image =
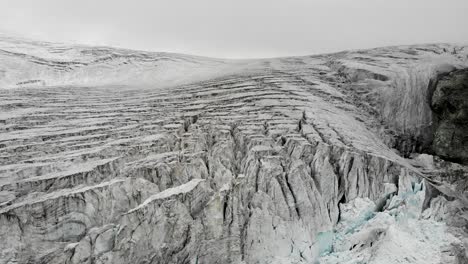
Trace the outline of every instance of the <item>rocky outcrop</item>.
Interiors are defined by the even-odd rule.
[[[454,161],[468,163],[468,69],[451,72],[439,78],[436,84],[431,99],[431,106],[434,113],[434,132],[433,151],[439,156]]]
[[[325,254],[340,226],[349,218],[344,205],[363,200],[375,205],[375,212],[388,210],[388,204],[409,191],[420,192],[422,178],[428,194],[421,207],[436,212],[441,200],[463,200],[429,169],[404,158],[419,150],[414,141],[428,130],[425,122],[433,118],[427,99],[429,83],[436,68],[445,63],[458,67],[467,63],[462,51],[453,55],[448,45],[387,48],[307,57],[240,61],[214,61],[178,55],[164,55],[184,65],[200,64],[215,68],[222,64],[230,70],[202,76],[183,85],[169,86],[154,79],[146,84],[112,86],[108,83],[92,84],[74,79],[71,86],[29,87],[0,90],[0,162],[0,238],[7,242],[0,246],[0,263],[306,263],[313,263]],[[55,78],[56,60],[72,57],[74,62],[87,61],[69,65],[68,74],[103,67],[121,69],[114,64],[124,58],[131,61],[132,71],[119,78],[132,81],[139,66],[154,73],[158,70],[155,53],[72,47],[63,51],[68,57],[55,53],[55,59],[17,54],[1,55],[39,65],[40,73]],[[371,232],[371,240],[360,240],[365,247],[383,236]],[[32,66],[27,73],[30,80],[38,79]],[[52,44],[44,44],[39,51],[56,50]],[[19,68],[9,75],[14,80]],[[342,243],[336,248],[346,248],[348,244]]]

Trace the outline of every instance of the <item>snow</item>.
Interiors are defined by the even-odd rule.
[[[119,159],[119,157],[110,158],[97,160],[88,161],[83,163],[78,163],[71,166],[62,171],[56,172],[51,173],[39,176],[23,179],[15,182],[15,178],[11,177],[4,180],[0,180],[0,188],[5,186],[14,184],[31,183],[38,182],[51,179],[58,179],[66,177],[77,174],[83,174],[87,172],[90,172],[94,170],[98,167],[111,163]],[[44,164],[50,164],[49,162]],[[3,167],[0,168],[4,169]]]
[[[102,188],[116,184],[124,183],[126,179],[116,178],[109,181],[103,182],[96,185],[86,186],[79,186],[75,188],[67,189],[62,189],[49,193],[45,194],[39,198],[32,197],[11,205],[3,208],[0,211],[0,215],[10,211],[21,207],[25,205],[31,205],[46,202],[44,201],[56,199],[63,196],[67,196],[69,197],[78,194],[83,193],[90,190]]]
[[[12,38],[0,35],[0,59],[2,63],[0,67],[0,89],[9,88],[45,86],[91,86],[114,85],[129,85],[156,88],[185,84],[217,77],[236,72],[252,63],[245,60],[232,60],[216,59],[187,55],[178,54],[136,51],[114,48],[77,45],[68,45]]]
[[[149,204],[157,200],[165,199],[175,195],[188,193],[197,187],[199,183],[200,183],[206,180],[203,179],[194,179],[184,184],[180,185],[176,187],[170,188],[153,195],[147,199],[141,204],[137,207],[129,211],[128,213],[132,213],[145,207]]]

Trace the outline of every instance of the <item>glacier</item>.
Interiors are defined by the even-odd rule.
[[[0,263],[239,263],[465,263],[468,258],[467,207],[468,169],[465,160],[468,147],[464,140],[467,99],[450,92],[464,93],[468,64],[468,45],[435,44],[387,47],[299,57],[238,60],[207,58],[188,55],[42,42],[0,35],[0,241]]]

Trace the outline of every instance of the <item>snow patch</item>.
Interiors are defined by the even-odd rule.
[[[128,212],[128,213],[132,213],[145,207],[154,201],[168,198],[175,195],[188,193],[197,187],[199,183],[200,183],[206,180],[202,179],[194,179],[184,184],[180,185],[176,187],[170,188],[158,193],[153,195],[147,199],[141,204],[137,207],[129,211]]]

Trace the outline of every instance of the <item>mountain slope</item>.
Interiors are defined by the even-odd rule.
[[[178,54],[163,53],[136,51],[106,47],[74,46],[44,42],[37,42],[29,40],[20,40],[0,35],[0,57],[2,61],[0,72],[0,85],[5,88],[33,86],[78,85],[82,86],[93,85],[170,85],[183,83],[215,76],[231,68],[227,60],[214,59]]]
[[[71,46],[3,38],[1,42],[0,79],[0,238],[6,242],[0,245],[0,263],[343,263],[383,263],[448,263],[462,260],[465,256],[464,211],[466,207],[466,166],[440,159],[432,142],[444,138],[433,133],[441,122],[432,122],[440,113],[433,114],[432,93],[452,86],[449,72],[468,67],[468,48],[446,44],[393,47],[301,57],[233,61],[97,47]],[[420,251],[427,245],[426,258],[404,251],[386,249],[404,247],[410,244]],[[449,82],[441,87],[438,80],[443,73]],[[418,244],[409,239],[411,232],[418,235]],[[462,115],[463,109],[457,106],[453,115]],[[433,228],[434,237],[426,233]]]

